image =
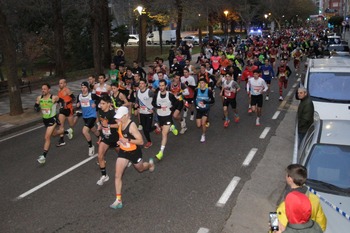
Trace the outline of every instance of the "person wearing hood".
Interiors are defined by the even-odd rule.
[[[286,215],[288,220],[288,224],[283,232],[286,233],[321,233],[323,232],[321,228],[318,223],[311,219],[312,206],[310,201],[308,197],[304,194],[297,191],[292,191],[286,196],[285,201]]]
[[[283,232],[287,225],[290,220],[287,215],[286,210],[287,209],[286,198],[289,193],[296,191],[302,194],[307,196],[311,203],[312,208],[311,215],[311,220],[316,221],[323,231],[325,231],[327,226],[327,220],[320,203],[320,199],[313,193],[309,192],[308,188],[305,184],[307,177],[307,169],[303,165],[297,164],[290,164],[286,170],[286,182],[289,187],[289,191],[288,189],[285,196],[285,200],[278,206],[277,211],[279,223],[279,229]],[[288,232],[293,232],[292,230]],[[303,231],[306,232],[308,231]]]

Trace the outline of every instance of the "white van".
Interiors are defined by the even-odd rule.
[[[321,59],[310,59],[308,65],[304,83],[305,89],[306,87],[313,102],[315,111],[315,116],[321,119],[327,119],[350,120],[350,58],[344,57],[331,57],[333,58]]]

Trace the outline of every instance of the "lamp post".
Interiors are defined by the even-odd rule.
[[[145,9],[141,6],[139,6],[135,9],[138,11],[139,15],[139,38],[138,57],[138,62],[141,62],[141,66],[143,67],[146,59],[146,28],[145,13]]]
[[[228,19],[227,18],[229,11],[227,10],[224,11],[225,17],[225,33],[226,41],[228,41]]]

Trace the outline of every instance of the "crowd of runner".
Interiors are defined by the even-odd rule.
[[[223,106],[223,127],[229,127],[231,119],[236,123],[240,121],[236,98],[238,92],[246,91],[248,100],[247,112],[256,114],[255,126],[260,126],[263,102],[269,100],[271,80],[277,78],[279,89],[279,101],[284,100],[283,90],[287,88],[292,71],[288,64],[291,60],[297,77],[300,76],[300,65],[303,57],[317,54],[323,49],[319,40],[324,35],[317,31],[312,32],[300,29],[298,30],[288,30],[262,37],[251,37],[243,42],[234,38],[225,43],[218,41],[212,41],[204,45],[196,61],[192,60],[190,51],[191,46],[184,44],[177,48],[171,48],[170,67],[166,66],[163,59],[156,58],[153,64],[149,66],[147,72],[134,60],[132,67],[126,66],[123,51],[119,50],[110,66],[107,74],[101,74],[96,77],[91,75],[81,85],[81,93],[75,97],[64,79],[59,80],[59,93],[51,95],[49,83],[42,86],[42,95],[38,97],[34,107],[36,111],[41,111],[46,129],[43,152],[37,160],[41,164],[45,164],[51,141],[51,136],[60,135],[57,147],[65,145],[64,136],[67,135],[69,139],[73,139],[73,128],[80,116],[84,121],[82,132],[87,142],[89,156],[95,156],[95,147],[91,135],[95,136],[98,146],[97,155],[101,176],[96,185],[102,185],[109,180],[106,169],[105,155],[108,148],[114,148],[118,154],[115,176],[116,200],[110,207],[121,208],[122,176],[126,167],[132,165],[140,172],[147,170],[153,171],[155,167],[153,157],[146,163],[142,158],[142,147],[146,149],[152,146],[152,133],[161,134],[161,145],[155,157],[158,161],[163,159],[169,132],[175,135],[187,133],[187,123],[193,120],[201,132],[199,139],[202,144],[206,141],[206,134],[211,122],[217,120],[209,116],[211,106],[218,102]],[[67,118],[70,127],[65,131],[64,123]],[[232,117],[229,112],[230,105],[232,109]]]

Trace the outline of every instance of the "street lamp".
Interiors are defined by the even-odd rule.
[[[141,6],[137,6],[137,8],[135,9],[139,14],[139,38],[138,57],[137,61],[141,62],[141,66],[143,67],[146,59],[146,22],[144,16],[145,18],[145,9]]]
[[[224,11],[225,17],[225,31],[226,41],[228,41],[228,19],[227,18],[229,11],[227,10]]]

